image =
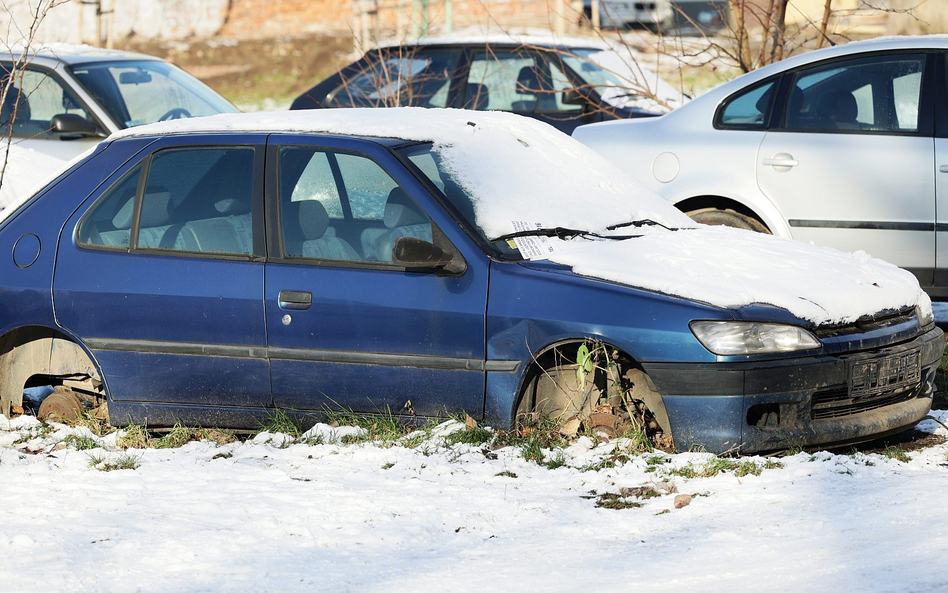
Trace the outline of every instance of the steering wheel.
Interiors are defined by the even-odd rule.
[[[188,118],[192,117],[191,113],[187,110],[183,108],[173,108],[168,111],[159,118],[158,121],[164,121],[168,120],[184,118]]]

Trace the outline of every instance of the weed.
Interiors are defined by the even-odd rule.
[[[612,493],[605,493],[598,496],[595,507],[600,508],[619,510],[633,508],[639,508],[643,506],[641,502],[632,501],[620,494]]]
[[[131,448],[142,449],[148,447],[149,440],[146,428],[141,425],[130,424],[123,429],[123,434],[117,439],[116,444],[120,447],[126,449]]]
[[[99,455],[89,455],[89,465],[94,468],[100,471],[106,472],[125,469],[136,469],[140,466],[138,462],[139,458],[126,453],[110,461],[106,461],[104,457]]]
[[[71,444],[75,449],[80,451],[96,449],[102,447],[95,438],[88,436],[81,436],[72,434],[67,436],[62,441],[67,444]]]
[[[237,438],[234,432],[226,429],[209,429],[199,428],[192,431],[195,439],[213,442],[220,446],[221,445],[229,444],[235,442]]]
[[[566,461],[564,453],[558,450],[551,460],[541,464],[548,468],[550,470],[554,470],[558,468],[566,465]]]
[[[195,430],[188,428],[176,423],[173,428],[166,434],[160,438],[152,440],[150,444],[157,449],[168,449],[179,448],[192,440],[195,436]]]
[[[911,460],[905,450],[898,446],[886,446],[882,453],[885,457],[904,463],[909,463]]]
[[[231,452],[223,452],[215,454],[212,458],[212,460],[221,459],[229,459],[233,457],[233,453]]]
[[[80,418],[75,422],[75,426],[83,426],[89,429],[93,435],[100,437],[106,436],[117,430],[108,421],[89,412],[84,412]]]
[[[458,443],[462,443],[472,445],[479,445],[487,443],[493,438],[494,434],[491,430],[485,428],[477,427],[476,428],[457,431],[446,436],[444,441],[448,446],[452,446]]]
[[[516,478],[519,476],[515,473],[510,471],[504,470],[494,475],[497,477],[503,477]]]
[[[391,469],[396,464],[393,462],[388,462],[382,466],[382,469],[385,470]]]
[[[298,439],[302,434],[300,428],[286,412],[278,409],[269,416],[267,422],[262,425],[256,434],[265,432],[286,434],[294,439]]]
[[[668,462],[667,458],[661,455],[651,455],[646,460],[646,466],[655,466],[663,464]]]

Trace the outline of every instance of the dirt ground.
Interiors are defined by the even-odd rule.
[[[118,48],[148,53],[168,60],[202,80],[244,111],[287,109],[292,100],[301,93],[355,59],[351,36],[314,35],[312,36],[240,41],[216,39],[190,42],[164,42],[132,39],[119,44]]]

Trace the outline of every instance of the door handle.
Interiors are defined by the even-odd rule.
[[[942,165],[939,167],[939,171],[942,173],[948,173],[948,165]]]
[[[761,164],[767,166],[792,168],[800,164],[791,155],[784,153],[780,153],[771,158],[764,158],[761,162]]]
[[[298,291],[281,291],[279,294],[278,304],[281,309],[290,310],[305,310],[309,309],[312,303],[312,295],[310,292]]]

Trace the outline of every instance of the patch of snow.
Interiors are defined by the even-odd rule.
[[[335,427],[322,423],[318,423],[301,435],[301,440],[314,440],[318,442],[329,444],[342,442],[346,437],[363,437],[369,433],[362,427],[342,426]]]
[[[702,468],[717,458],[705,453],[622,455],[624,444],[579,442],[562,451],[568,465],[552,470],[524,460],[518,449],[506,447],[485,455],[481,447],[461,444],[449,448],[307,445],[191,443],[183,448],[133,451],[139,468],[104,472],[89,465],[96,460],[117,461],[121,452],[57,449],[51,437],[47,448],[30,455],[21,444],[0,446],[0,480],[10,507],[0,530],[0,577],[4,591],[296,591],[333,590],[429,592],[531,589],[549,591],[602,590],[689,590],[730,593],[765,583],[785,591],[927,591],[943,589],[948,513],[943,501],[947,444],[909,453],[907,464],[875,453],[802,453],[777,460],[785,467],[739,478],[731,471],[700,479],[672,475],[673,468]],[[598,494],[651,486],[658,496],[630,500],[642,506],[618,510],[595,507]],[[16,419],[12,435],[22,438],[35,423]],[[688,507],[675,509],[675,494],[694,495]],[[919,427],[945,436],[942,427],[930,422]],[[768,460],[752,456],[738,460],[763,466]],[[608,459],[615,467],[583,471]]]
[[[88,156],[95,150],[94,146],[73,159],[67,161],[50,154],[33,149],[11,144],[7,166],[0,189],[0,222],[47,185],[77,163]]]
[[[653,227],[642,230],[642,237],[618,241],[560,241],[559,250],[549,259],[572,267],[575,273],[701,301],[724,307],[736,307],[756,303],[784,308],[798,317],[818,324],[851,322],[866,314],[918,305],[925,309],[931,307],[931,301],[911,273],[860,251],[848,253],[795,241],[721,226],[704,226],[673,232]]]

